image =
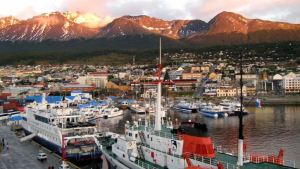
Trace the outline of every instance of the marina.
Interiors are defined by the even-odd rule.
[[[281,0],[262,2],[255,0],[245,2],[210,0],[212,1],[195,0],[191,1],[173,0],[154,1],[144,0],[134,0],[92,1],[88,3],[80,0],[69,2],[62,0],[58,2],[13,2],[2,3],[0,14],[0,83],[0,169],[300,169],[300,26],[296,8],[300,3],[295,1],[284,4]]]

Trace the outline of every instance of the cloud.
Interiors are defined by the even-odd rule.
[[[299,13],[299,9],[297,9],[300,5],[300,0],[225,0],[227,1],[221,0],[210,0],[208,1],[202,0],[203,2],[196,6],[192,10],[192,17],[198,17],[202,18],[207,21],[219,13],[223,11],[229,11],[238,13],[243,15],[249,18],[257,18],[269,20],[281,21],[299,23],[300,17]]]
[[[60,9],[61,3],[62,0],[14,0],[0,0],[0,5],[1,3],[0,10],[0,15],[4,16],[8,16],[10,15],[15,16],[22,19],[25,19],[34,15],[35,15],[48,12],[56,11]]]
[[[230,11],[239,13],[249,18],[258,18],[279,21],[283,21],[296,23],[300,22],[299,8],[300,4],[300,0],[37,0],[0,0],[0,16],[4,16],[11,15],[23,18],[26,18],[46,12],[58,11],[85,12],[97,14],[100,18],[102,22],[109,22],[113,18],[119,17],[125,15],[141,15],[143,14],[168,20],[177,19],[200,19],[208,21],[217,14],[223,11]]]

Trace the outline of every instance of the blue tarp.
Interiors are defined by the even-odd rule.
[[[65,96],[65,99],[68,100],[72,100],[73,101],[75,97],[76,96]]]
[[[61,96],[46,96],[46,101],[49,103],[56,103],[61,101],[63,97]],[[34,101],[38,103],[41,103],[42,101],[42,96],[26,96],[25,101]]]
[[[11,121],[18,121],[24,119],[20,116],[14,115],[16,116],[12,116],[8,119]]]
[[[95,107],[99,105],[107,105],[108,103],[108,101],[106,100],[102,100],[98,102],[94,100],[92,101],[91,101],[86,104],[80,104],[76,107],[80,109],[90,107]]]

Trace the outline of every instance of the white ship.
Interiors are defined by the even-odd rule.
[[[67,102],[52,103],[48,103],[43,95],[41,103],[34,102],[30,104],[25,107],[25,113],[21,116],[23,116],[22,126],[25,132],[28,136],[22,139],[21,141],[32,138],[40,144],[58,154],[62,154],[63,153],[68,160],[76,160],[74,161],[84,160],[95,159],[100,157],[101,153],[98,142],[96,138],[98,132],[94,124],[89,123],[86,119],[85,116],[72,108],[69,108]]]

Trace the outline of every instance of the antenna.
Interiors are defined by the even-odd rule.
[[[161,66],[161,39],[160,37],[159,46],[160,44],[159,49],[160,49],[159,52],[159,63]],[[160,78],[160,77],[159,76],[159,78]]]
[[[133,57],[133,61],[132,65],[135,65],[135,54]]]
[[[157,74],[158,78],[157,91],[157,101],[155,117],[155,129],[156,131],[160,131],[161,129],[161,82],[160,78],[161,74],[161,39],[160,37],[159,46],[159,63],[157,67],[158,67]]]

